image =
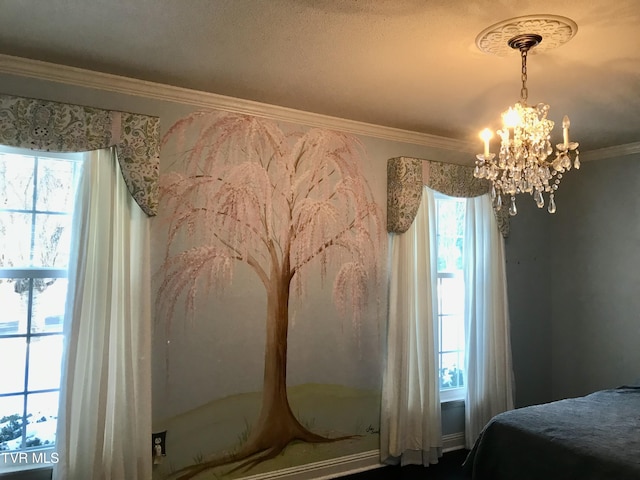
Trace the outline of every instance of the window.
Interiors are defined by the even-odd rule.
[[[76,183],[82,154],[65,154],[43,153],[0,146],[0,306],[0,354],[3,361],[0,385],[0,471],[3,466],[51,462],[46,449],[55,445],[63,343],[63,331],[71,235],[71,226]]]
[[[464,300],[465,294],[463,268],[463,253],[466,199],[450,197],[436,193],[437,278],[437,292],[439,345],[438,349],[439,365],[439,377],[441,400],[446,401],[463,398],[465,383],[464,367],[465,362]]]

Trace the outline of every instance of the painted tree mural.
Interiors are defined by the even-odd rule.
[[[172,141],[179,156],[177,170],[160,176],[161,206],[169,220],[166,258],[162,268],[163,280],[158,291],[159,309],[172,317],[179,297],[183,299],[187,312],[193,312],[198,294],[231,284],[234,266],[241,262],[249,266],[266,291],[266,337],[261,412],[247,442],[234,454],[188,467],[181,471],[179,478],[188,479],[207,469],[234,462],[241,462],[240,468],[249,468],[280,453],[292,441],[327,442],[336,440],[315,433],[304,427],[292,412],[287,395],[287,357],[290,299],[305,297],[311,266],[318,266],[323,281],[333,271],[333,298],[338,311],[350,318],[357,333],[364,308],[378,291],[371,291],[378,284],[382,239],[384,231],[380,210],[362,173],[365,152],[358,140],[351,136],[321,129],[285,133],[276,123],[255,117],[217,112],[197,112],[177,122],[163,138],[163,149]],[[171,252],[186,239],[192,246],[176,253]]]

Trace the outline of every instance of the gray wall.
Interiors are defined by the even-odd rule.
[[[506,249],[513,359],[516,388],[516,407],[591,393],[596,390],[614,387],[640,379],[640,155],[583,163],[580,170],[567,173],[556,195],[557,213],[553,215],[538,209],[529,197],[518,197],[518,216],[511,218],[511,234],[505,243]]]
[[[517,199],[518,214],[510,220],[510,235],[505,241],[508,290],[513,366],[515,381],[516,407],[520,407],[550,401],[551,397],[551,330],[550,277],[551,257],[549,247],[550,239],[550,214],[544,209],[538,209],[532,197],[528,195],[520,195]],[[564,209],[565,205],[558,199],[558,210]]]
[[[640,376],[640,155],[585,163],[579,172],[569,172],[560,188],[558,213],[551,220],[551,235],[545,245],[551,254],[552,269],[550,273],[552,324],[552,391],[554,399],[582,395],[599,389],[610,388],[631,382]]]
[[[450,435],[464,432],[465,428],[465,409],[464,400],[455,400],[457,401],[445,402],[441,404],[442,435]]]

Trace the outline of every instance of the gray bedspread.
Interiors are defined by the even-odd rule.
[[[526,407],[499,414],[487,424],[464,463],[464,469],[477,480],[640,480],[640,386],[626,386],[615,389],[599,391],[583,397],[567,399],[545,404]]]

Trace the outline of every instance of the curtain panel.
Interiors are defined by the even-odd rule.
[[[151,315],[149,249],[149,219],[128,192],[113,148],[90,152],[83,165],[74,218],[74,228],[64,329],[65,337],[65,352],[56,445],[60,460],[54,467],[53,480],[148,480],[152,479],[151,462]]]
[[[472,166],[452,164],[407,157],[397,157],[387,160],[387,229],[389,233],[402,233],[406,232],[414,220],[420,204],[423,185],[446,195],[456,197],[477,197],[491,191],[491,184],[487,180],[474,178]],[[509,218],[507,208],[498,211],[494,211],[500,232],[504,238],[509,236]]]
[[[427,466],[437,462],[442,453],[442,437],[440,399],[438,384],[438,328],[436,320],[438,314],[437,283],[430,280],[437,274],[436,235],[436,222],[435,199],[433,191],[423,186],[423,193],[416,219],[403,235],[389,234],[390,270],[388,316],[386,342],[386,363],[383,371],[381,408],[380,445],[381,462],[389,464],[415,464]]]
[[[159,118],[150,116],[88,107],[0,94],[0,143],[9,146],[44,151],[69,152],[79,152],[96,150],[115,146],[122,173],[128,190],[143,211],[149,216],[156,216],[158,204],[159,145]]]
[[[467,377],[465,404],[465,445],[470,450],[484,427],[494,415],[514,408],[514,381],[512,365],[506,268],[504,241],[497,227],[489,194],[467,199],[463,257],[465,282],[465,370]]]

